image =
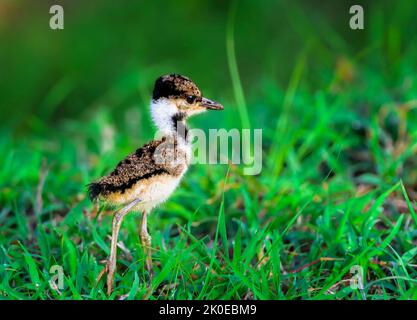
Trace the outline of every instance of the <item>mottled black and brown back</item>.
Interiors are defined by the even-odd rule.
[[[173,192],[188,167],[190,154],[187,146],[180,146],[176,139],[164,139],[153,141],[138,149],[121,161],[111,173],[88,185],[90,200],[100,199],[110,203],[119,204],[125,204],[136,199],[141,199],[141,205],[136,209],[151,210],[154,206],[167,199],[169,195]]]
[[[136,150],[135,152],[127,156],[124,160],[120,161],[114,170],[108,175],[101,178],[100,180],[89,185],[89,195],[91,200],[95,200],[99,197],[105,198],[111,194],[117,192],[124,192],[129,189],[138,181],[142,179],[146,179],[156,175],[164,173],[164,169],[160,165],[156,164],[153,157],[155,149],[164,141],[161,140],[157,141],[153,141]]]

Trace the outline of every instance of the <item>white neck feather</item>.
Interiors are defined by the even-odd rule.
[[[190,141],[188,139],[187,129],[184,120],[181,121],[182,125],[174,125],[173,117],[179,112],[177,106],[173,103],[166,99],[160,99],[156,100],[151,100],[151,115],[154,122],[158,130],[156,137],[158,139],[164,136],[167,137],[173,137],[177,138],[178,147],[182,149],[186,152],[188,161],[190,161],[192,154],[192,150]]]
[[[153,121],[160,132],[164,135],[171,135],[175,133],[175,129],[173,125],[172,118],[178,111],[177,107],[173,103],[166,99],[160,99],[156,100],[151,100],[151,114]]]
[[[167,99],[158,99],[158,101],[152,100],[151,105],[151,115],[154,122],[158,130],[158,136],[175,136],[182,139],[178,139],[180,143],[188,144],[187,138],[187,130],[185,120],[178,119],[176,124],[173,117],[179,113],[179,111],[176,105]]]

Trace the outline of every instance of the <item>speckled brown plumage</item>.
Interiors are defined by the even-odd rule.
[[[156,140],[149,143],[138,149],[123,160],[119,162],[113,171],[108,175],[101,178],[96,182],[89,184],[89,194],[91,201],[100,198],[105,198],[113,193],[119,192],[123,193],[141,180],[146,180],[158,175],[166,175],[178,176],[182,171],[188,160],[185,154],[177,149],[177,140],[164,137],[160,140]]]
[[[182,98],[186,99],[189,95],[197,98],[201,98],[202,94],[198,87],[189,78],[176,74],[171,74],[160,77],[156,80],[154,89],[153,94],[153,99],[166,98]]]

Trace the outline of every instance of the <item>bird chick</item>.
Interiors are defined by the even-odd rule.
[[[152,119],[162,138],[149,142],[119,162],[115,169],[109,174],[88,185],[89,196],[92,201],[98,200],[115,205],[120,205],[121,209],[115,212],[113,219],[110,255],[105,268],[98,277],[98,282],[103,274],[107,272],[107,291],[109,296],[112,291],[116,266],[117,244],[118,235],[123,219],[129,212],[136,211],[142,213],[142,219],[140,235],[141,241],[146,257],[146,267],[151,275],[152,270],[151,247],[151,239],[147,230],[147,217],[151,210],[169,198],[178,185],[189,166],[191,158],[191,144],[186,123],[188,117],[210,110],[224,110],[222,105],[204,97],[194,82],[187,77],[176,74],[170,74],[158,78],[155,82],[151,104],[151,111]]]

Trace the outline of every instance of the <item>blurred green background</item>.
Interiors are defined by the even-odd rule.
[[[236,111],[227,55],[226,40],[233,5],[228,1],[130,1],[126,2],[102,1],[36,1],[2,0],[0,9],[1,117],[6,125],[13,125],[16,133],[26,134],[40,132],[45,125],[59,126],[64,119],[87,120],[97,108],[107,108],[116,121],[123,121],[123,114],[128,110],[136,110],[142,114],[146,111],[153,82],[159,75],[171,72],[186,74],[196,81],[207,93],[229,103],[224,116],[229,117]],[[360,61],[371,60],[372,71],[379,74],[389,88],[393,88],[416,69],[413,61],[405,56],[415,54],[415,4],[411,1],[393,1],[363,2],[366,26],[364,31],[353,31],[348,26],[350,1],[281,1],[263,0],[259,2],[239,1],[233,24],[235,53],[244,90],[254,126],[270,127],[275,124],[284,92],[300,55],[305,55],[305,69],[299,87],[312,90],[326,90],[334,78],[337,61],[342,57]],[[51,30],[49,26],[49,7],[57,3],[63,5],[65,12],[65,30]]]
[[[48,276],[49,266],[59,261],[72,273],[64,297],[104,297],[91,288],[100,269],[99,257],[104,259],[110,223],[96,228],[88,218],[93,207],[86,198],[85,185],[110,170],[123,157],[154,136],[148,108],[154,80],[162,74],[179,73],[192,78],[207,96],[225,105],[224,112],[206,114],[191,120],[191,127],[212,128],[263,128],[263,172],[258,176],[242,176],[241,167],[197,165],[190,170],[182,186],[151,221],[151,232],[160,251],[154,255],[161,263],[161,275],[152,286],[156,291],[167,280],[162,261],[171,261],[165,242],[177,251],[176,269],[195,279],[192,290],[176,278],[171,280],[180,287],[165,294],[152,292],[154,298],[310,298],[321,288],[316,297],[327,298],[329,290],[345,276],[351,264],[361,262],[369,281],[378,281],[381,287],[370,286],[363,292],[336,290],[339,298],[416,298],[417,292],[413,285],[416,272],[412,262],[416,253],[417,147],[417,1],[287,1],[271,0],[249,1],[161,1],[48,1],[0,0],[0,263],[0,292],[14,298],[57,298],[44,281],[39,288],[38,280]],[[119,289],[123,291],[137,283],[129,298],[142,297],[147,288],[136,282],[136,271],[143,272],[142,267],[131,262],[141,260],[141,250],[134,238],[135,224],[127,222],[127,247],[133,248],[133,258],[122,258],[127,269]],[[350,30],[349,7],[360,2],[365,14],[365,30]],[[64,6],[65,30],[51,30],[49,9],[54,3]],[[218,252],[224,268],[209,260],[219,278],[206,278],[205,272],[188,264],[190,260],[207,267],[207,257]],[[396,252],[378,252],[377,258],[404,264],[388,270],[382,265],[374,266],[375,247]],[[172,230],[189,222],[186,241]],[[188,242],[194,236],[205,243],[200,252]],[[220,222],[225,224],[221,243],[215,248]],[[393,274],[403,280],[383,280]],[[250,271],[238,273],[240,265]],[[326,256],[344,260],[322,260]],[[246,255],[235,254],[245,247]],[[302,268],[313,261],[316,267]]]

